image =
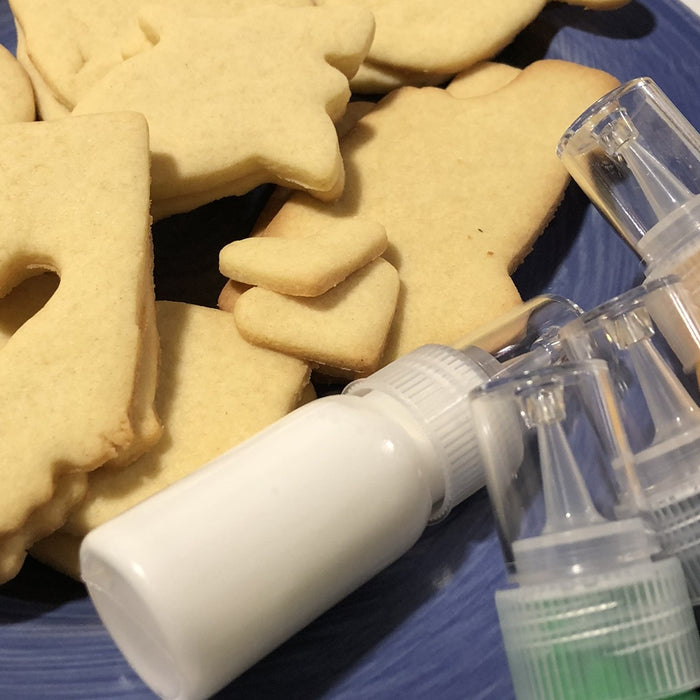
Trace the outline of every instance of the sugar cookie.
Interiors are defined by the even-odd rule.
[[[21,26],[16,25],[17,44],[16,49],[17,60],[22,66],[31,82],[33,91],[36,110],[36,117],[45,121],[66,117],[70,115],[70,109],[58,100],[28,56]]]
[[[29,61],[48,94],[69,112],[85,92],[108,72],[137,50],[146,47],[144,37],[139,35],[136,18],[139,10],[148,0],[17,0],[10,0],[9,4],[18,29],[18,36],[26,42],[23,57],[18,55],[26,69],[25,61]],[[196,4],[198,13],[225,17],[245,8],[261,4],[259,0],[199,0]],[[265,0],[265,4],[296,7],[313,5],[313,0]],[[191,0],[160,0],[159,4],[182,11],[192,10]]]
[[[0,378],[3,388],[0,416],[6,431],[0,452],[0,557],[3,581],[16,572],[33,534],[58,526],[71,502],[62,503],[53,491],[64,475],[92,470],[131,449],[139,434],[133,423],[135,404],[145,400],[135,387],[138,371],[155,371],[157,355],[144,355],[144,333],[153,299],[153,262],[150,237],[148,133],[144,117],[132,112],[0,126],[0,216],[3,221],[3,249],[0,258],[0,296],[40,270],[55,271],[61,281],[46,303],[17,328],[0,348]],[[50,513],[51,523],[42,521],[41,512]]]
[[[4,46],[0,45],[0,123],[5,123],[33,121],[35,117],[35,105],[32,85],[26,72],[17,60]]]
[[[222,289],[217,300],[217,307],[222,310],[230,312],[232,311],[236,302],[244,292],[251,288],[251,285],[246,285],[229,279],[222,288]]]
[[[567,173],[554,155],[558,139],[571,121],[595,100],[617,84],[615,78],[603,72],[562,61],[543,61],[532,64],[500,89],[483,96],[460,100],[441,88],[403,88],[388,95],[352,129],[340,143],[344,159],[351,164],[344,193],[337,202],[321,204],[298,192],[290,198],[267,226],[263,235],[299,237],[342,217],[364,217],[384,224],[390,243],[384,257],[397,268],[402,283],[398,306],[382,362],[387,362],[425,343],[449,343],[521,301],[509,276],[553,214],[568,182]]]
[[[323,230],[299,240],[264,237],[254,237],[232,242],[221,250],[219,267],[222,274],[236,281],[292,296],[313,297],[319,296],[341,282],[349,275],[382,254],[388,245],[385,229],[375,222],[351,218],[333,223]]]
[[[119,470],[99,469],[88,476],[86,496],[74,510],[63,528],[53,536],[37,544],[32,551],[34,555],[64,571],[76,575],[72,554],[88,531],[202,466],[213,458],[264,428],[293,409],[304,396],[307,401],[308,365],[291,357],[250,345],[240,337],[229,313],[178,302],[157,302],[158,331],[162,342],[162,361],[156,407],[165,420],[165,435],[158,445],[129,466]]]
[[[341,373],[356,376],[363,376],[377,369],[395,311],[399,288],[399,280],[395,268],[382,258],[377,258],[322,296],[307,298],[287,296],[258,287],[253,288],[241,295],[233,308],[233,315],[241,334],[252,343],[271,348],[321,366],[330,374]]]
[[[505,86],[519,75],[520,69],[506,64],[494,62],[482,62],[462,72],[454,77],[445,88],[446,92],[455,97],[463,99],[486,95]]]
[[[354,92],[384,92],[406,84],[418,86],[443,82],[451,75],[464,70],[481,61],[491,58],[513,41],[516,36],[539,15],[546,5],[548,0],[445,0],[439,3],[434,0],[316,0],[316,5],[331,6],[350,3],[371,10],[376,19],[376,35],[366,61],[367,68],[359,71],[352,83]],[[630,0],[569,0],[569,4],[583,5],[591,9],[613,9],[627,4]]]
[[[155,202],[215,195],[243,194],[266,181],[312,191],[320,198],[334,198],[343,188],[343,170],[333,120],[341,118],[349,98],[348,76],[354,73],[368,51],[374,26],[371,14],[355,7],[321,8],[290,8],[263,6],[239,11],[229,18],[193,16],[154,6],[142,8],[139,17],[144,32],[155,40],[155,45],[113,68],[76,103],[73,115],[129,109],[143,113],[149,124],[152,153],[152,197]]]

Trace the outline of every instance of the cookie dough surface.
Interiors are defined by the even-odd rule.
[[[462,72],[454,77],[445,88],[450,95],[461,99],[486,95],[504,87],[519,75],[520,69],[506,64],[486,61],[478,64]]]
[[[156,447],[131,465],[122,470],[100,470],[88,475],[84,499],[74,510],[65,526],[34,545],[30,553],[41,561],[77,579],[80,575],[78,552],[83,536],[92,529],[199,468],[284,415],[301,403],[314,398],[307,364],[278,353],[252,346],[241,339],[229,313],[184,303],[158,301],[157,306],[158,329],[163,349],[157,405],[166,422],[165,435]]]
[[[381,257],[375,259],[321,296],[308,298],[287,296],[259,287],[255,287],[243,293],[233,306],[233,315],[241,334],[251,342],[321,366],[329,374],[341,374],[349,376],[365,376],[378,368],[396,309],[399,290],[399,278],[395,268]]]
[[[230,18],[192,16],[153,6],[140,12],[140,25],[155,44],[112,70],[86,93],[73,110],[73,115],[131,109],[145,115],[149,125],[152,155],[152,199],[167,200],[217,189],[218,196],[244,193],[263,182],[274,182],[312,191],[321,197],[334,196],[342,189],[344,172],[333,121],[341,117],[350,96],[348,81],[367,53],[374,26],[371,14],[353,7],[323,8],[285,8],[266,6],[240,11]]]
[[[273,351],[250,345],[240,336],[230,315],[223,311],[177,302],[158,301],[157,306],[157,325],[162,345],[162,358],[156,404],[165,426],[164,437],[155,447],[126,468],[117,470],[99,470],[89,475],[87,496],[78,508],[73,511],[62,532],[79,536],[190,473],[286,414],[298,404],[309,378],[309,369],[306,363]]]
[[[282,294],[306,297],[315,297],[324,293],[344,280],[350,274],[373,260],[384,252],[387,244],[386,232],[382,226],[374,222],[357,219],[347,219],[335,223],[319,233],[297,240],[291,240],[269,237],[252,237],[230,243],[220,253],[220,271],[226,276],[240,283],[258,286]]]
[[[35,108],[34,95],[31,82],[26,72],[17,60],[4,46],[0,45],[0,123],[25,122],[35,120]]]
[[[146,0],[15,0],[10,0],[9,4],[18,26],[18,33],[24,37],[26,60],[30,61],[40,79],[56,101],[70,111],[90,87],[114,67],[121,63],[128,54],[145,46],[138,30],[137,15],[140,8],[151,2]],[[314,4],[312,0],[253,0],[197,0],[198,12],[225,17],[245,8],[265,4],[285,6],[306,6]],[[191,0],[160,0],[158,4],[177,10],[189,10],[192,6]]]
[[[447,0],[438,3],[434,0],[349,0],[351,4],[367,8],[375,15],[376,33],[367,59],[374,63],[417,72],[445,74],[456,73],[477,62],[492,56],[509,43],[526,26],[536,18],[546,4],[546,0]],[[347,0],[315,0],[319,6],[347,4]]]

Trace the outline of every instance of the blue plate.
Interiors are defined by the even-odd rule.
[[[493,604],[493,592],[505,582],[502,560],[486,496],[482,491],[457,508],[444,523],[429,529],[410,552],[235,681],[218,699],[309,698],[484,700],[514,698]],[[98,619],[83,587],[29,560],[18,578],[0,588],[0,698],[15,700],[35,698],[145,699],[153,697],[123,659]],[[700,130],[700,19],[673,0],[642,0],[606,14],[552,3],[501,57],[518,66],[543,57],[560,58],[607,70],[623,81],[646,74],[653,78],[695,126]],[[589,308],[641,281],[642,265],[589,205],[578,189],[572,186],[558,214],[514,278],[525,298],[544,291],[562,294]],[[223,281],[217,273],[217,250],[231,238],[230,221],[235,220],[244,236],[268,191],[263,187],[242,198],[232,198],[159,223],[154,230],[156,253],[156,289],[159,297],[213,305]],[[0,42],[14,51],[14,28],[6,0],[0,0]]]

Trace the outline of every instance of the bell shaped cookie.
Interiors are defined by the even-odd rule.
[[[263,235],[297,237],[322,230],[328,223],[343,217],[362,217],[383,224],[390,242],[384,256],[398,271],[401,282],[397,307],[382,363],[386,363],[425,343],[450,343],[521,301],[510,276],[555,212],[568,182],[567,173],[555,155],[556,144],[564,130],[585,108],[616,85],[616,79],[604,72],[561,61],[538,61],[522,71],[502,87],[479,96],[461,99],[440,88],[402,88],[387,96],[348,133],[340,144],[348,175],[342,197],[334,203],[321,203],[299,192],[292,196],[266,226]]]

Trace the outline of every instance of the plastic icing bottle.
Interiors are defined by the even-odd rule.
[[[572,176],[596,206],[645,262],[648,280],[674,275],[681,278],[696,303],[700,306],[700,136],[651,78],[638,78],[621,86],[596,102],[571,125],[560,141],[557,153]]]
[[[511,587],[496,592],[495,600],[517,700],[657,700],[689,691],[700,684],[700,641],[681,567],[675,556],[655,560],[658,548],[641,519],[633,516],[643,498],[634,476],[632,457],[622,429],[605,361],[592,359],[493,380],[473,392],[472,399],[475,427],[483,453],[488,489],[496,518]],[[503,430],[510,431],[506,450]]]
[[[610,368],[621,417],[633,457],[634,474],[645,496],[641,511],[655,531],[664,552],[679,558],[684,570],[692,604],[700,605],[700,409],[682,382],[679,360],[671,349],[678,345],[677,340],[664,334],[665,325],[679,329],[680,323],[667,324],[670,308],[683,309],[682,298],[678,296],[679,281],[659,279],[633,289],[608,301],[566,324],[559,334],[566,354],[573,359],[599,358],[605,360]],[[691,312],[677,314],[687,322],[685,340],[700,338],[700,333]]]
[[[436,345],[420,348],[364,379],[351,383],[341,395],[325,397],[307,404],[188,477],[88,534],[81,547],[81,573],[101,618],[128,661],[152,689],[162,697],[192,700],[207,698],[324,611],[409,550],[427,526],[483,485],[483,472],[472,428],[468,397],[472,389],[513,362],[534,366],[548,365],[558,355],[556,328],[581,313],[570,301],[544,297],[530,302],[460,349]],[[490,353],[481,348],[497,342]]]

